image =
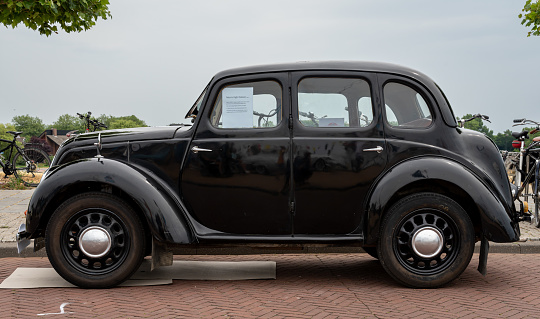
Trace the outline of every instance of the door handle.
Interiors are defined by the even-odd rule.
[[[212,152],[212,150],[203,148],[199,148],[198,146],[193,146],[191,149],[192,152],[196,154],[199,152]]]
[[[380,154],[383,150],[383,147],[379,146],[378,146],[374,148],[364,149],[362,150],[365,152],[372,152],[374,151]]]

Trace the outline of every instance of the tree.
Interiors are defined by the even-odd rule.
[[[90,29],[96,22],[98,18],[106,19],[111,16],[110,12],[108,8],[109,0],[85,0],[81,1],[65,0],[0,0],[0,23],[14,28],[22,22],[27,27],[40,32],[40,34],[48,36],[58,31],[57,23],[66,33],[77,32]]]
[[[497,146],[500,150],[513,151],[514,149],[512,146],[512,142],[515,138],[511,135],[511,130],[506,130],[502,133],[497,133],[493,138],[493,140]]]
[[[50,126],[59,130],[78,130],[83,133],[85,129],[84,125],[84,121],[82,120],[77,116],[67,114],[63,114],[58,117],[57,121],[56,121]]]
[[[486,126],[483,123],[482,119],[478,118],[475,118],[475,119],[465,123],[463,128],[465,128],[477,131],[482,133],[486,135],[491,138],[493,138],[493,130],[491,130]],[[467,114],[463,116],[463,119],[468,119],[472,117],[472,115],[471,114]],[[459,116],[458,119],[459,121]]]
[[[28,115],[14,116],[12,120],[14,126],[17,131],[21,131],[23,132],[22,136],[26,137],[39,136],[45,130],[45,126],[40,118],[31,116],[27,114]]]
[[[8,131],[15,131],[15,127],[11,124],[10,123],[4,124],[0,123],[0,138],[3,139],[11,141],[13,139],[13,135],[12,135],[6,132]],[[0,154],[4,156],[4,160],[10,158],[10,151],[9,149],[4,151],[4,154]],[[0,142],[0,149],[4,149],[3,148],[8,146],[8,143],[4,142]]]
[[[146,123],[142,120],[138,119],[135,115],[118,117],[103,115],[98,117],[98,120],[106,125],[110,129],[132,128],[135,127],[147,127]]]
[[[531,27],[531,31],[527,35],[528,37],[532,35],[535,36],[540,36],[540,2],[537,0],[536,2],[532,2],[532,0],[527,0],[522,11],[523,13],[517,17],[522,18],[521,24],[527,27]]]

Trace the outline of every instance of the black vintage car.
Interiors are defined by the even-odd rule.
[[[495,144],[483,134],[459,128],[449,104],[443,93],[433,81],[417,71],[391,64],[351,62],[308,62],[239,68],[220,72],[214,77],[186,116],[193,124],[179,126],[114,130],[82,134],[66,141],[58,151],[49,170],[31,197],[26,219],[18,234],[20,245],[33,238],[35,249],[46,247],[49,260],[61,277],[80,287],[95,288],[112,287],[129,278],[137,269],[145,256],[151,255],[155,266],[171,264],[170,248],[228,245],[316,245],[361,246],[379,261],[391,277],[409,287],[436,287],[446,284],[460,275],[470,262],[476,241],[482,241],[479,270],[485,271],[489,241],[510,242],[519,240],[518,214],[512,200],[511,188],[503,162]]]

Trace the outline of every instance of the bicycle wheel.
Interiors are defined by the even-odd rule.
[[[539,214],[540,214],[539,210],[540,202],[540,192],[539,188],[540,180],[539,182],[540,176],[539,177],[540,169],[540,164],[538,163],[537,162],[535,169],[535,174],[533,186],[533,199],[534,209],[533,218],[534,222],[533,224],[538,228],[540,228],[540,218]]]
[[[14,174],[16,178],[21,180],[24,184],[24,185],[34,187],[38,185],[43,175],[50,165],[50,160],[49,155],[44,152],[43,150],[35,148],[25,148],[16,154],[13,160]]]

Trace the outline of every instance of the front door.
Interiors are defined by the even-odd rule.
[[[358,227],[364,214],[364,201],[369,189],[382,171],[386,163],[386,152],[380,108],[375,106],[380,100],[377,88],[377,76],[370,73],[344,72],[339,74],[322,72],[299,72],[292,75],[292,91],[294,126],[293,137],[294,217],[294,235],[360,234]]]
[[[205,227],[208,234],[292,235],[292,222],[289,210],[289,189],[290,171],[287,167],[290,161],[290,136],[288,124],[289,111],[288,73],[271,74],[246,76],[225,79],[209,88],[209,96],[203,111],[198,120],[195,134],[183,169],[181,187],[182,197],[191,215],[197,223]]]

